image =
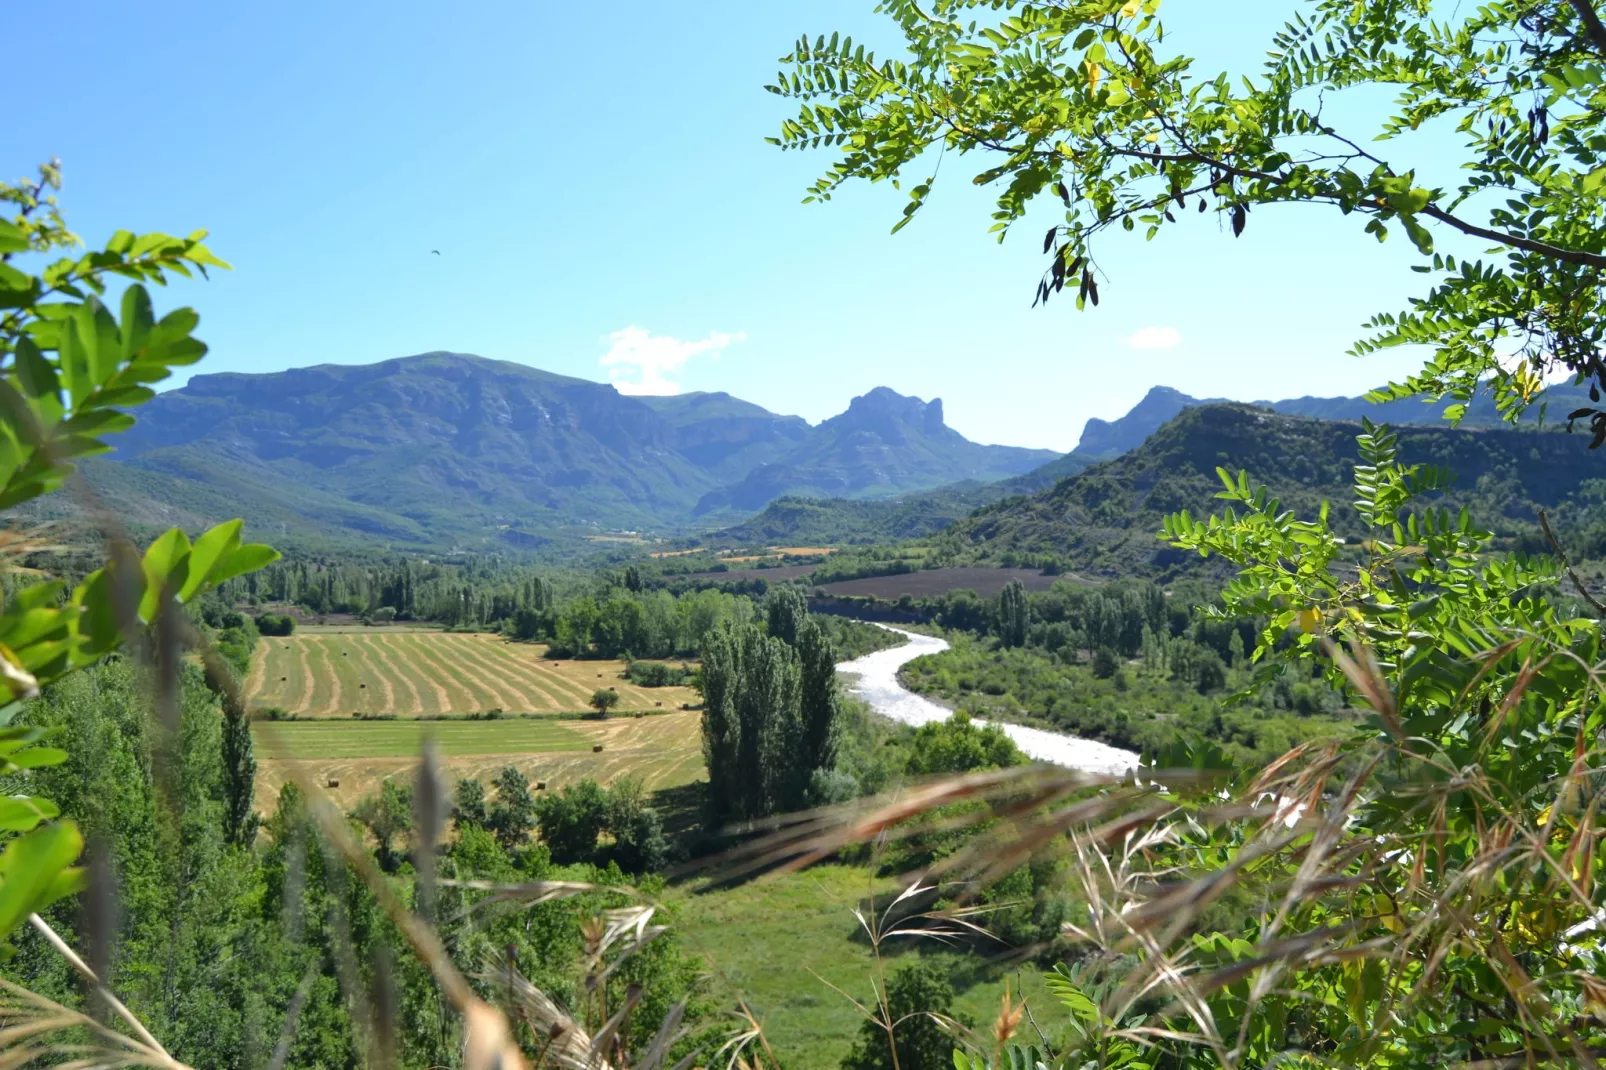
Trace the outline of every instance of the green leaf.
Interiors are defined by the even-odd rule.
[[[143,566],[146,577],[146,589],[139,608],[139,618],[147,623],[154,621],[158,612],[160,599],[165,596],[171,597],[186,578],[180,572],[190,551],[189,541],[181,530],[173,527],[153,542],[144,556]]]
[[[5,254],[25,252],[29,249],[29,243],[26,236],[21,229],[9,220],[0,219],[0,254]]]
[[[226,559],[221,560],[213,567],[208,581],[215,586],[237,576],[255,571],[281,558],[279,551],[265,544],[245,544],[233,550]]]
[[[177,595],[179,601],[186,603],[208,583],[211,572],[219,562],[229,560],[239,543],[243,520],[238,518],[217,525],[196,540],[190,551],[185,581]]]
[[[11,841],[0,856],[0,941],[9,935],[31,914],[44,909],[54,902],[84,888],[84,871],[69,868],[81,853],[83,845],[81,834],[73,823],[64,821],[40,827]],[[15,950],[7,946],[0,948],[0,956],[9,957]]]
[[[59,808],[49,799],[25,796],[0,797],[0,830],[11,832],[26,832],[36,827],[43,821],[59,816]]]

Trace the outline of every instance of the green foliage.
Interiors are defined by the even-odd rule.
[[[279,614],[265,613],[258,616],[254,622],[260,635],[279,637],[293,635],[296,622],[294,617],[288,614]]]
[[[977,726],[964,711],[958,711],[944,722],[936,722],[919,727],[909,748],[905,771],[911,775],[954,774],[1025,764],[1026,759],[1009,737],[996,725]]]
[[[1267,622],[1254,655],[1265,674],[1313,665],[1370,707],[1368,722],[1326,753],[1293,751],[1278,770],[1234,774],[1226,791],[1263,808],[1262,818],[1184,830],[1159,865],[1206,861],[1217,876],[1240,870],[1237,893],[1268,904],[1220,931],[1199,933],[1184,950],[1196,978],[1232,976],[1226,983],[1204,982],[1196,1010],[1169,1016],[1172,1026],[1209,1021],[1210,1036],[1238,1036],[1244,1065],[1263,1065],[1299,1050],[1347,1065],[1411,1065],[1490,1058],[1543,1059],[1561,1033],[1577,1052],[1605,1040],[1598,1021],[1577,1016],[1597,990],[1605,858],[1594,843],[1599,787],[1592,773],[1606,728],[1593,679],[1601,660],[1599,621],[1575,617],[1544,596],[1557,574],[1552,561],[1488,555],[1491,536],[1463,512],[1420,507],[1416,499],[1444,482],[1444,472],[1398,462],[1396,437],[1387,428],[1366,426],[1355,476],[1355,510],[1369,534],[1361,557],[1342,570],[1328,511],[1300,520],[1240,474],[1220,473],[1225,512],[1201,521],[1181,514],[1168,521],[1167,535],[1186,549],[1224,556],[1241,570],[1224,595],[1223,615],[1255,614]],[[1179,1065],[1217,1065],[1208,1043],[1171,1049]],[[1163,943],[1139,949],[1133,969],[1147,969],[1169,954]],[[1105,1000],[1098,1031],[1136,1010]],[[1411,1014],[1391,1014],[1389,993],[1411,991]]]
[[[61,188],[60,167],[52,162],[33,183],[0,184],[0,200],[18,213],[0,220],[0,509],[12,513],[60,488],[85,458],[111,451],[105,437],[134,426],[129,411],[156,396],[150,386],[205,355],[206,346],[192,336],[199,319],[191,309],[178,309],[157,320],[146,284],[226,266],[202,245],[203,231],[181,240],[164,234],[115,233],[103,250],[51,260],[35,275],[17,265],[77,246],[48,191]],[[61,580],[47,580],[14,590],[0,614],[0,725],[17,715],[19,700],[36,697],[42,686],[96,662],[158,621],[176,627],[168,611],[197,599],[210,588],[274,560],[274,550],[241,541],[241,521],[219,524],[192,542],[181,530],[170,530],[154,541],[142,557],[120,532],[108,531],[110,559],[71,590]],[[72,824],[38,825],[58,812],[53,804],[23,795],[0,809],[0,826],[19,837],[7,841],[0,856],[0,942],[27,917],[80,887],[81,874],[71,866],[82,840]],[[8,728],[0,743],[6,762],[0,773],[62,763],[65,752],[31,745],[38,737]],[[124,285],[117,313],[103,302],[111,282]]]
[[[861,1027],[858,1043],[841,1064],[843,1070],[947,1070],[953,1066],[954,1039],[939,1024],[936,1017],[951,1018],[954,990],[945,972],[934,964],[919,962],[896,969],[886,983],[884,992],[878,993],[883,1021],[866,1020]]]
[[[692,674],[688,669],[659,661],[634,660],[626,667],[626,678],[632,683],[638,686],[651,688],[687,685]]]
[[[588,705],[600,715],[605,717],[620,701],[620,696],[616,690],[609,688],[595,690],[589,700]]]
[[[726,626],[712,634],[702,656],[704,706],[702,718],[705,757],[709,771],[709,798],[716,817],[741,819],[768,815],[800,804],[811,771],[795,762],[802,729],[799,708],[800,673],[794,652],[783,640],[768,636],[755,626]]]
[[[451,815],[461,831],[464,825],[473,825],[483,828],[488,825],[489,813],[485,784],[477,778],[466,777],[457,781],[454,787]]]
[[[746,819],[801,808],[808,803],[818,771],[833,769],[838,754],[840,701],[835,682],[836,653],[823,629],[807,612],[802,595],[794,588],[778,588],[766,603],[769,632],[751,625],[742,627],[727,625],[713,633],[703,653],[702,675],[704,752],[709,771],[709,800],[718,819]]]
[[[606,792],[594,780],[586,779],[555,792],[544,793],[534,807],[541,838],[554,860],[560,864],[591,861],[596,853],[598,838],[607,825],[609,799]]]
[[[499,844],[507,851],[523,845],[536,822],[536,802],[529,785],[529,781],[515,766],[509,765],[500,770],[494,781],[496,796],[487,816],[485,827],[495,835]]]
[[[1460,4],[1402,0],[1373,4],[1316,0],[1270,37],[1267,63],[1257,78],[1206,74],[1163,32],[1158,0],[996,3],[986,0],[935,0],[886,6],[904,36],[905,59],[880,58],[838,34],[799,39],[771,91],[801,104],[773,141],[786,149],[826,148],[841,154],[805,198],[825,200],[850,180],[900,182],[905,169],[938,149],[944,158],[983,155],[974,182],[999,188],[992,230],[1002,238],[1040,197],[1064,211],[1041,241],[1049,265],[1036,289],[1039,303],[1072,289],[1078,309],[1099,302],[1101,238],[1110,230],[1141,231],[1149,241],[1199,212],[1239,236],[1255,207],[1293,205],[1353,218],[1381,242],[1396,227],[1411,241],[1435,284],[1404,313],[1379,315],[1359,352],[1395,345],[1426,345],[1431,355],[1423,372],[1380,393],[1391,398],[1419,393],[1467,398],[1489,388],[1508,417],[1532,401],[1553,369],[1606,387],[1606,319],[1600,316],[1605,220],[1599,143],[1606,106],[1606,31],[1588,2]],[[1426,125],[1448,127],[1461,142],[1456,186],[1430,188],[1417,174],[1422,142],[1408,135]],[[1380,90],[1395,104],[1374,129],[1335,119],[1322,106],[1330,97]],[[1473,238],[1491,259],[1464,258],[1435,252],[1435,237]],[[936,179],[913,184],[898,230],[918,214]],[[1596,444],[1606,438],[1606,418],[1587,408],[1578,414],[1596,421]]]
[[[402,854],[395,849],[395,839],[412,832],[414,824],[412,789],[391,777],[381,781],[379,790],[360,799],[352,811],[352,817],[366,827],[377,845],[377,858],[382,868],[393,873],[400,864]]]
[[[1025,644],[1030,624],[1030,608],[1024,586],[1017,580],[1011,580],[999,594],[996,609],[996,628],[1001,644],[1006,647],[1018,647]]]

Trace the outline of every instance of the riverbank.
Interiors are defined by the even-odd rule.
[[[877,651],[837,666],[838,672],[852,678],[847,691],[868,703],[874,712],[912,727],[947,719],[953,711],[904,688],[898,680],[899,668],[918,657],[940,653],[950,647],[946,640],[872,622],[907,639],[903,646]],[[1119,774],[1136,766],[1139,755],[1101,743],[1030,727],[1000,722],[999,727],[1032,759],[1090,773]]]

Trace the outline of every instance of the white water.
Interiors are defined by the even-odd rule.
[[[904,646],[878,651],[837,666],[838,672],[856,676],[848,691],[866,701],[875,712],[896,721],[914,726],[947,720],[953,712],[904,688],[897,680],[898,669],[919,656],[939,653],[950,647],[945,640],[877,624],[908,639]],[[1102,743],[1003,722],[999,726],[1029,758],[1089,773],[1119,774],[1138,765],[1138,755]]]

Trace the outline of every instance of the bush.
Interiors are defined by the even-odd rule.
[[[547,794],[536,803],[534,809],[541,839],[549,849],[553,861],[563,865],[593,861],[596,852],[598,837],[608,824],[610,801],[606,792],[593,780],[587,779],[560,791]]]
[[[372,623],[379,624],[388,624],[394,622],[398,613],[395,608],[391,606],[382,606],[375,609],[369,614],[369,618]]]
[[[630,663],[626,670],[626,678],[638,686],[651,688],[684,685],[691,677],[691,672],[687,669],[662,662],[637,660]]]
[[[949,1070],[953,1065],[954,1039],[936,1023],[932,1015],[951,1016],[954,992],[944,969],[932,962],[920,962],[896,970],[886,984],[887,1010],[894,1025],[891,1045],[885,1030],[874,1021],[866,1020],[861,1024],[859,1041],[840,1065],[844,1070]]]
[[[605,689],[596,689],[588,703],[599,715],[606,716],[620,701],[619,693],[611,688]]]
[[[906,772],[913,775],[948,774],[1025,764],[1025,757],[1000,727],[995,725],[977,726],[965,711],[957,711],[948,721],[924,725],[917,729],[909,749]]]
[[[263,613],[256,618],[256,625],[259,633],[264,636],[271,636],[280,637],[293,635],[296,623],[295,618],[287,614]]]
[[[646,804],[646,797],[640,779],[624,778],[614,784],[608,792],[606,806],[606,828],[615,840],[609,858],[627,873],[645,873],[661,869],[668,860],[670,846],[658,812]]]

